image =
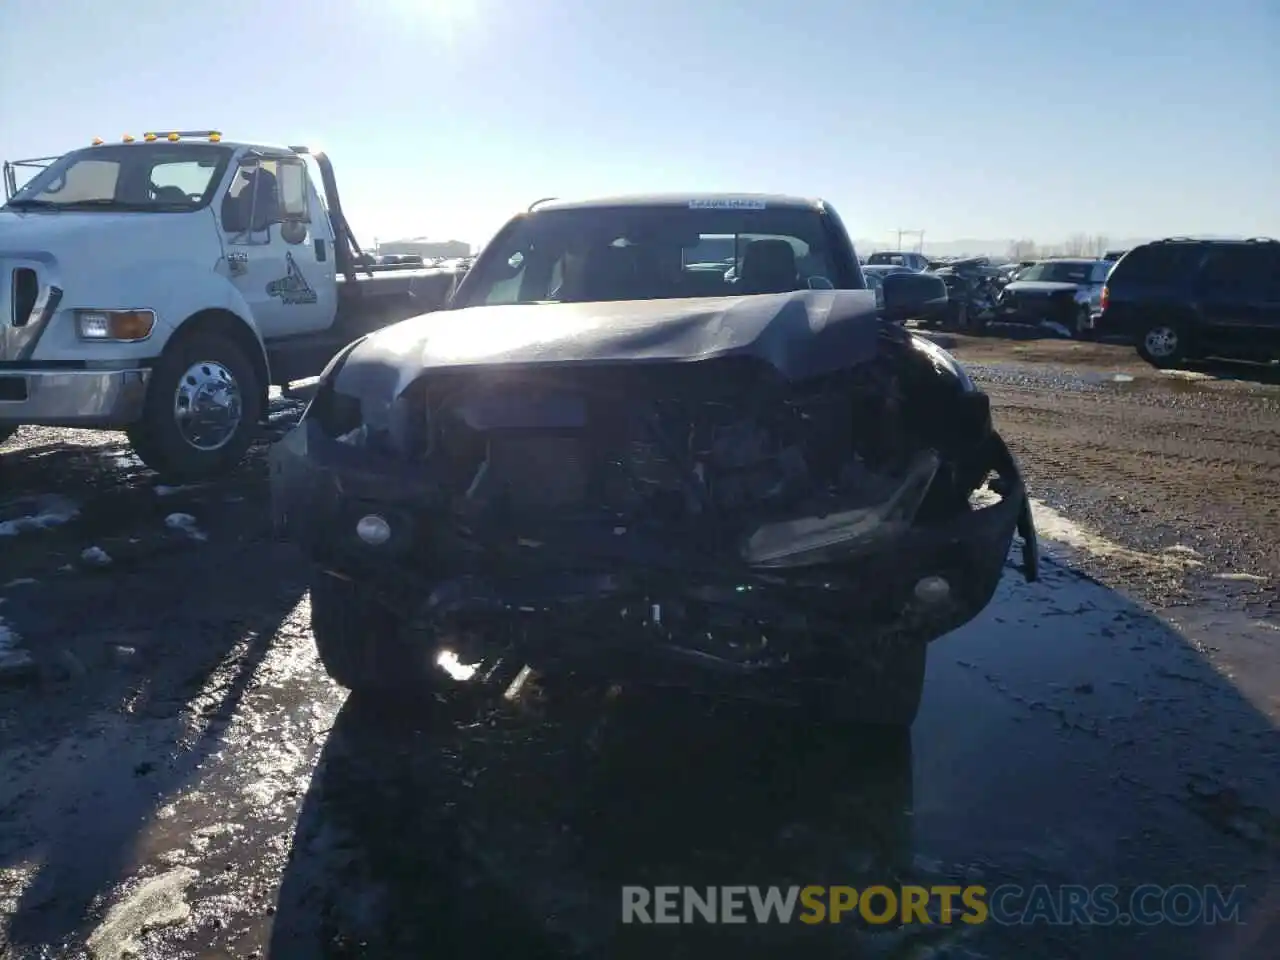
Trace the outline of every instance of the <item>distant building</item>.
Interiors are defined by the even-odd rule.
[[[403,240],[381,242],[377,245],[379,255],[392,254],[400,254],[417,255],[426,258],[452,258],[467,257],[471,255],[470,244],[458,240],[430,241],[423,237]]]

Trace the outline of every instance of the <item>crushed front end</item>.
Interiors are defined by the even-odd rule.
[[[847,370],[799,383],[785,381],[766,365],[744,357],[664,364],[493,366],[427,371],[383,403],[344,393],[331,369],[302,422],[270,454],[277,526],[326,570],[354,582],[426,639],[448,637],[465,662],[469,643],[523,645],[530,662],[622,657],[657,668],[696,666],[734,676],[820,673],[841,668],[882,644],[927,643],[973,618],[988,604],[999,581],[1016,531],[1023,537],[1023,574],[1036,577],[1035,534],[1018,466],[992,425],[988,400],[946,353],[886,323],[874,357]],[[982,488],[995,492],[979,504],[973,495]]]

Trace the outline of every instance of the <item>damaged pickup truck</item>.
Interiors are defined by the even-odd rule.
[[[539,668],[698,687],[820,709],[830,719],[908,727],[918,713],[929,643],[970,620],[990,602],[1018,532],[1024,577],[1036,579],[1036,538],[1017,463],[992,425],[989,402],[950,355],[899,322],[939,294],[928,274],[886,277],[883,304],[867,289],[854,249],[834,209],[819,201],[749,195],[645,197],[541,205],[513,218],[486,247],[446,310],[404,321],[354,342],[331,361],[302,420],[270,453],[276,527],[313,558],[312,623],[320,658],[335,681],[358,692],[422,689],[444,677],[436,662],[445,650],[465,663],[502,657]]]

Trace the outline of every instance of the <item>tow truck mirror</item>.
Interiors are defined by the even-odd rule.
[[[297,223],[310,221],[306,170],[303,164],[297,161],[281,161],[278,166],[279,218],[282,223]]]

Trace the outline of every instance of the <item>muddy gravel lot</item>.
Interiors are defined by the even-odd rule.
[[[187,488],[160,487],[116,435],[27,429],[0,454],[0,952],[6,958],[793,957],[993,958],[1274,957],[1280,915],[1280,389],[1259,372],[1156,373],[1110,345],[958,338],[955,350],[995,399],[997,421],[1027,471],[1048,556],[1043,582],[1026,585],[1011,572],[988,611],[932,648],[924,705],[909,739],[887,741],[815,729],[791,711],[629,688],[545,684],[507,663],[434,701],[413,706],[357,702],[327,680],[313,656],[304,565],[270,536],[262,450],[230,479]],[[984,923],[845,923],[621,925],[622,886],[976,885],[1004,893],[1004,910]],[[1113,889],[1116,912],[1068,915],[1063,891]],[[1208,924],[1203,907],[1215,895],[1239,911]],[[277,432],[298,414],[296,404],[276,402]]]

